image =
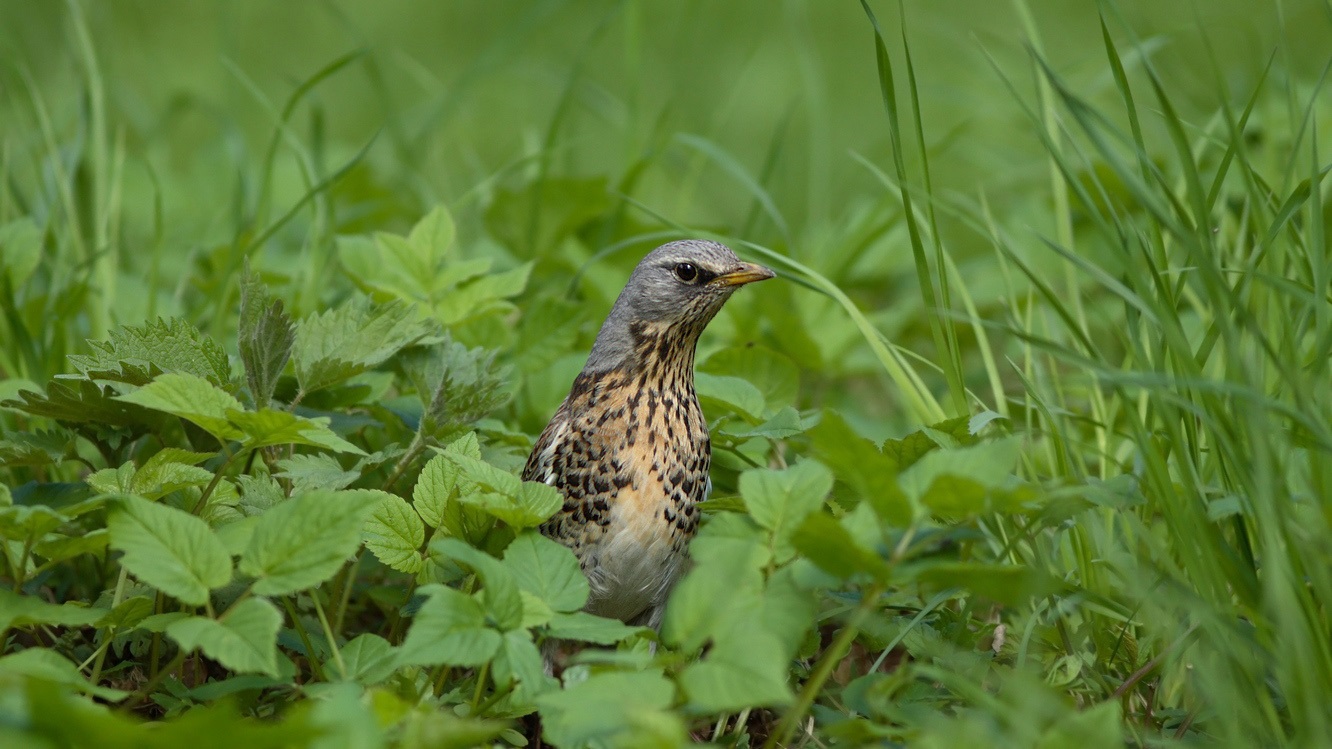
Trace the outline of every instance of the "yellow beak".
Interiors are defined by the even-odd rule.
[[[760,265],[748,263],[741,263],[737,268],[717,276],[712,282],[724,286],[733,287],[774,278],[777,274],[770,269]]]

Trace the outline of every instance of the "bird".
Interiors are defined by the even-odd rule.
[[[668,594],[683,571],[687,545],[699,528],[700,504],[711,492],[709,430],[696,394],[694,372],[696,345],[702,332],[737,288],[776,276],[770,268],[741,261],[729,247],[716,242],[692,239],[667,243],[649,252],[636,266],[600,328],[586,362],[566,397],[537,439],[522,474],[522,479],[543,482],[561,491],[564,504],[539,530],[572,550],[590,583],[586,612],[659,630]]]

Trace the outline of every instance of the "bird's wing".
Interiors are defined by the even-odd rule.
[[[559,453],[562,442],[569,431],[570,414],[567,401],[562,404],[538,438],[522,473],[522,480],[537,481],[559,487],[561,478],[558,473],[560,466],[556,458]]]

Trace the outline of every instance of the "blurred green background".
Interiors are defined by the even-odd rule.
[[[159,180],[169,246],[230,238],[226,216],[240,180],[253,173],[282,105],[294,88],[341,55],[360,49],[365,55],[315,88],[293,119],[293,130],[306,138],[318,127],[327,165],[339,164],[376,135],[362,179],[393,193],[373,224],[401,222],[420,211],[400,200],[407,193],[421,205],[457,200],[544,149],[556,174],[619,176],[646,153],[652,157],[633,193],[636,199],[680,222],[695,225],[736,223],[750,209],[751,197],[672,136],[683,132],[706,137],[756,175],[771,158],[766,188],[798,237],[807,226],[841,218],[851,203],[880,198],[884,190],[851,153],[883,166],[891,163],[868,23],[856,2],[344,2],[126,2],[87,3],[87,23],[105,91],[111,138],[125,139],[125,226],[132,241],[151,234],[153,200],[135,199]],[[1047,177],[1044,151],[987,55],[1025,92],[1032,89],[1023,14],[1010,2],[948,1],[905,4],[936,186],[972,193],[984,188],[999,203],[1019,199]],[[1218,97],[1201,29],[1223,69],[1224,85],[1242,101],[1283,35],[1288,41],[1280,64],[1296,77],[1316,77],[1331,36],[1326,3],[1211,0],[1205,3],[1124,2],[1118,10],[1154,52],[1156,63],[1195,114],[1213,112]],[[40,92],[57,136],[75,128],[84,97],[79,46],[65,2],[0,2],[1,133],[13,180],[39,179],[30,86]],[[1094,1],[1032,2],[1030,20],[1052,64],[1094,98],[1116,95],[1106,71]],[[877,4],[889,37],[899,34],[895,6]]]

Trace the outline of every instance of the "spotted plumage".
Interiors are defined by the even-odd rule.
[[[710,442],[707,425],[694,391],[695,346],[704,328],[738,286],[773,277],[772,270],[740,261],[727,246],[711,242],[690,240],[666,244],[649,253],[637,266],[601,328],[586,365],[575,380],[569,394],[538,439],[522,477],[551,484],[566,497],[562,509],[542,527],[542,532],[573,549],[592,585],[587,610],[597,615],[657,625],[665,598],[682,570],[685,548],[699,525],[698,505],[709,493]]]

